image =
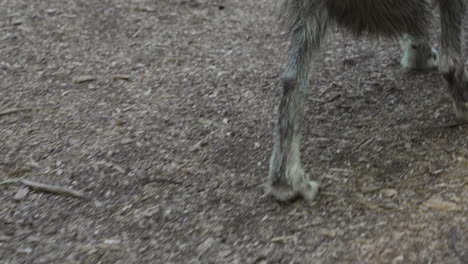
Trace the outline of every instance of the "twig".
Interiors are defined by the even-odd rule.
[[[27,180],[22,179],[20,182],[25,185],[33,189],[40,191],[48,192],[65,195],[73,197],[84,197],[84,196],[81,192],[73,190],[68,188],[55,185],[51,185],[39,183]]]
[[[52,185],[34,182],[29,180],[21,179],[9,179],[11,180],[6,180],[2,182],[0,182],[0,185],[3,185],[16,183],[20,183],[28,187],[37,191],[47,192],[57,194],[68,196],[75,197],[83,198],[85,196],[81,192],[64,187],[55,185]]]
[[[468,264],[468,254],[464,254],[463,256],[460,252],[459,253],[456,247],[457,237],[457,231],[456,227],[451,227],[450,230],[449,244],[450,248],[454,251],[455,255],[459,258],[462,264]]]
[[[30,108],[13,108],[15,109],[11,109],[5,110],[1,112],[0,113],[0,117],[3,116],[19,112],[26,111],[32,111],[32,109]]]

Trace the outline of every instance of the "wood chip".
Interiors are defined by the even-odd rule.
[[[276,237],[272,238],[271,242],[274,243],[285,243],[290,240],[295,240],[297,239],[295,235],[290,235],[292,236],[284,236]]]
[[[80,75],[82,76],[77,76],[73,78],[73,82],[76,83],[80,83],[91,82],[96,80],[96,77],[92,75]]]
[[[123,75],[113,75],[112,78],[114,80],[123,80],[127,81],[130,80],[131,76],[129,75],[121,74]]]
[[[19,189],[13,198],[15,201],[19,201],[25,198],[28,193],[29,193],[29,189],[27,188],[23,188]]]
[[[455,203],[447,201],[445,201],[440,197],[433,197],[422,204],[428,208],[439,210],[450,211],[456,211],[460,209],[458,205]]]
[[[330,238],[335,238],[336,236],[336,232],[332,230],[322,230],[320,233],[324,236]]]
[[[394,197],[398,195],[398,191],[394,189],[382,189],[381,192],[383,196],[391,198],[392,197]]]

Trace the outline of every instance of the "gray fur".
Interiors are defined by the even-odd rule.
[[[274,145],[266,191],[280,201],[287,201],[299,196],[312,201],[318,192],[318,183],[309,179],[302,168],[300,158],[300,147],[302,120],[304,113],[305,95],[308,88],[308,77],[313,56],[320,49],[320,45],[330,27],[335,26],[349,31],[358,36],[365,34],[378,37],[402,38],[403,57],[401,66],[411,69],[424,70],[434,68],[436,64],[447,82],[457,117],[468,121],[468,79],[465,72],[462,50],[462,24],[465,8],[465,0],[434,0],[440,11],[442,34],[440,59],[429,44],[429,30],[432,19],[432,4],[427,0],[281,0],[279,7],[280,17],[288,32],[291,42],[289,61],[282,77],[282,94],[278,116],[278,122],[274,138]]]

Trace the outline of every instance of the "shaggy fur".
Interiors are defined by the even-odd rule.
[[[305,95],[307,91],[311,60],[317,51],[330,26],[335,26],[351,32],[358,37],[364,34],[379,37],[402,38],[403,57],[401,62],[403,67],[423,70],[437,67],[447,81],[457,117],[468,120],[468,79],[465,72],[462,50],[462,24],[466,3],[462,0],[433,0],[440,10],[442,34],[441,51],[440,57],[429,45],[429,29],[431,25],[433,4],[426,0],[281,0],[279,7],[280,17],[288,32],[291,43],[289,60],[282,77],[283,87],[282,96],[279,108],[277,127],[275,133],[273,151],[270,162],[270,170],[267,185],[267,192],[279,200],[286,201],[301,196],[308,200],[313,200],[318,192],[319,184],[309,179],[302,168],[300,158],[300,146],[302,122],[304,111]]]

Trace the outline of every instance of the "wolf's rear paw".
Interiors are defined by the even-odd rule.
[[[301,197],[308,201],[313,201],[316,197],[318,193],[319,189],[319,184],[314,181],[304,181],[300,187],[296,190],[291,187],[291,186],[284,183],[278,183],[274,184],[268,183],[266,189],[267,193],[273,196],[276,200],[284,202],[293,200],[299,197]]]
[[[267,183],[266,190],[267,194],[271,195],[277,200],[283,202],[289,201],[294,199],[298,197],[299,194],[294,190],[293,191],[292,187],[284,183],[277,183],[273,184],[271,183]]]

